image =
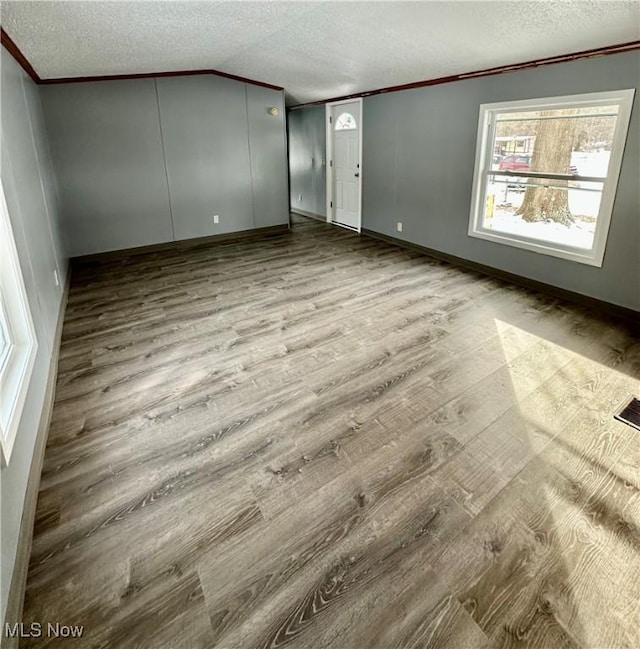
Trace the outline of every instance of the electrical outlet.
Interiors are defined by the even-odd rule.
[[[303,202],[303,195],[301,194],[300,193],[298,198],[299,202]]]
[[[402,222],[397,222],[397,230],[398,232],[402,232],[403,228],[403,226]]]
[[[219,215],[215,214],[214,216],[213,214],[213,220],[214,224],[219,224]]]
[[[57,269],[54,269],[53,274],[56,287],[58,287],[60,286],[60,282],[58,273]]]

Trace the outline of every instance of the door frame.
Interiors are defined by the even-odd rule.
[[[362,224],[362,193],[363,171],[362,159],[363,143],[363,100],[361,96],[360,98],[331,102],[325,104],[326,141],[326,221],[352,231],[361,232]],[[333,146],[334,142],[333,137],[334,132],[331,120],[331,111],[334,106],[350,105],[348,104],[359,104],[359,118],[360,122],[358,126],[359,144],[359,168],[358,223],[357,228],[352,228],[348,226],[337,222],[333,220],[333,209],[332,205],[333,197],[333,182],[334,178],[333,155]]]

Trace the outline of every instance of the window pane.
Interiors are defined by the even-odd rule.
[[[353,130],[357,128],[356,119],[349,113],[342,113],[336,120],[335,130]]]
[[[603,187],[603,182],[574,182],[548,180],[533,178],[489,176],[487,180],[486,204],[484,209],[482,227],[486,229],[589,250],[593,244]]]
[[[0,372],[4,365],[5,358],[8,353],[8,347],[9,347],[4,328],[2,327],[2,323],[0,323]]]
[[[1,374],[11,347],[10,338],[8,330],[8,322],[3,303],[2,295],[0,293],[0,374]]]
[[[606,177],[619,108],[617,105],[497,113],[496,126],[493,146],[492,169],[509,171],[546,173]]]

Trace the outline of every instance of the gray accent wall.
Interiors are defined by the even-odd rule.
[[[4,620],[8,593],[14,566],[25,495],[38,427],[44,404],[46,385],[68,264],[60,232],[57,188],[52,169],[49,147],[45,134],[42,109],[38,89],[4,48],[0,48],[1,96],[1,176],[20,264],[36,332],[38,346],[33,373],[9,465],[0,467],[0,621]],[[54,270],[59,274],[59,286],[55,283]]]
[[[640,311],[640,52],[630,52],[416,89],[365,97],[363,104],[363,228],[621,306]],[[623,89],[637,88],[603,266],[599,268],[471,237],[468,233],[479,107],[483,103]],[[292,209],[299,208],[324,215],[324,172],[321,178],[313,161],[325,151],[324,105],[289,111],[290,196]],[[314,189],[321,185],[323,190],[314,198]],[[402,221],[403,231],[397,233],[396,224]]]
[[[162,78],[157,80],[158,94],[176,240],[206,236],[218,232],[227,232],[253,228],[253,208],[251,184],[251,172],[247,126],[246,93],[244,84],[224,78],[208,75]],[[213,214],[220,216],[219,226],[214,231]]]
[[[286,190],[288,179],[287,171],[286,136],[286,120],[283,94],[274,93],[272,90],[247,84],[247,110],[249,129],[249,144],[254,211],[254,227],[264,227],[282,224],[284,214],[288,223],[289,206]],[[275,108],[279,111],[277,117],[268,113],[269,108]]]
[[[41,87],[54,163],[60,188],[63,226],[71,256],[171,241],[173,237],[159,120],[155,83],[153,79],[130,81],[106,81],[48,86]]]
[[[640,52],[607,56],[365,98],[363,112],[363,228],[635,310],[640,309],[640,89],[636,93],[603,266],[598,268],[470,237],[468,231],[479,106],[484,103],[640,87]],[[396,232],[396,221],[403,222],[403,232]]]
[[[290,187],[290,201],[291,209],[326,217],[326,168],[325,164],[326,150],[326,138],[325,105],[289,111],[288,118],[289,163]]]
[[[282,93],[212,75],[190,76],[51,85],[41,88],[55,166],[61,189],[61,210],[71,256],[135,247],[288,223],[286,148]],[[269,106],[280,109],[277,117],[268,114]]]

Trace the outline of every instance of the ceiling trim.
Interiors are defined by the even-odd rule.
[[[640,40],[628,42],[518,63],[490,68],[472,72],[418,81],[400,85],[392,86],[309,102],[287,107],[287,111],[310,106],[324,105],[329,102],[341,101],[418,88],[516,71],[583,59],[640,50]],[[209,74],[278,91],[286,90],[283,87],[213,69],[169,71],[162,72],[88,76],[41,79],[31,64],[5,30],[0,26],[1,43],[37,85],[50,85],[68,83],[83,83],[87,82],[200,75]]]
[[[41,83],[41,79],[29,62],[17,46],[4,29],[0,27],[0,42],[30,77],[37,84]]]
[[[4,29],[0,28],[1,43],[37,85],[48,85],[68,83],[79,83],[101,81],[154,78],[180,76],[205,75],[213,75],[237,81],[278,91],[284,91],[283,87],[213,69],[172,71],[147,73],[110,75],[41,79],[27,59]]]
[[[50,85],[74,83],[81,83],[101,81],[141,79],[183,76],[206,75],[213,75],[245,83],[278,91],[284,90],[284,88],[275,85],[212,69],[205,69],[201,70],[189,70],[147,73],[108,75],[103,75],[80,77],[74,77],[42,79],[38,82],[41,85]]]
[[[630,41],[630,42],[618,44],[524,62],[490,68],[473,72],[414,82],[350,94],[286,107],[288,111],[306,107],[322,105],[330,102],[343,101],[360,98],[436,85],[469,79],[495,75],[510,72],[577,60],[626,52],[640,50],[640,41]]]

